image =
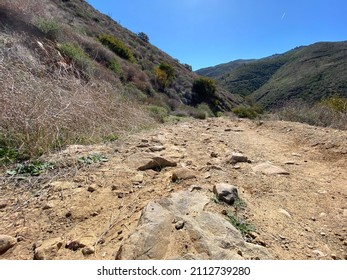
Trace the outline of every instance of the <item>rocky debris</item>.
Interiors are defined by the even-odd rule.
[[[236,187],[232,185],[224,183],[218,183],[220,184],[216,184],[213,188],[213,193],[215,193],[218,199],[219,200],[225,202],[230,205],[232,205],[238,198],[238,192]]]
[[[286,170],[280,167],[274,165],[269,162],[263,162],[265,163],[261,163],[253,167],[253,171],[261,173],[267,175],[289,175],[290,173]]]
[[[288,217],[289,218],[291,218],[291,216],[288,211],[285,210],[281,208],[277,211],[280,213]]]
[[[133,183],[135,184],[139,184],[143,182],[144,178],[144,177],[143,173],[140,173],[136,174],[132,180]]]
[[[75,184],[73,182],[65,181],[58,181],[50,183],[50,187],[54,189],[56,191],[61,191],[75,188]]]
[[[96,239],[97,238],[93,235],[88,235],[80,237],[68,242],[65,247],[66,248],[75,251],[82,249],[83,256],[84,255],[89,255],[94,253],[95,251],[94,246]]]
[[[322,252],[318,250],[314,250],[311,252],[319,257],[324,257],[327,255]]]
[[[6,208],[7,206],[7,202],[3,200],[0,200],[0,210]]]
[[[215,158],[219,157],[218,156],[218,153],[214,152],[211,152],[210,157]]]
[[[64,243],[62,239],[60,238],[53,238],[55,239],[50,239],[45,241],[39,246],[34,250],[34,260],[52,260],[56,257],[59,250],[63,247]]]
[[[54,208],[55,205],[54,204],[52,201],[47,202],[45,205],[44,205],[42,209],[45,210],[51,209]]]
[[[95,186],[88,186],[87,191],[92,193],[96,191],[96,190]]]
[[[0,254],[2,254],[6,252],[9,249],[16,245],[17,241],[17,239],[11,236],[5,235],[0,235]]]
[[[149,150],[152,152],[159,152],[165,150],[165,147],[163,146],[151,146],[153,147],[149,147]]]
[[[251,162],[248,158],[248,157],[240,153],[232,153],[231,157],[227,162],[231,164],[234,164],[242,162],[251,163]]]
[[[175,170],[174,170],[171,177],[173,182],[175,182],[181,180],[186,180],[196,178],[196,176],[194,172],[186,168],[180,168]]]
[[[180,230],[183,229],[185,223],[183,222],[185,221],[179,221],[175,223],[175,226],[176,230]]]
[[[125,240],[118,250],[115,259],[125,260],[156,259],[154,260],[169,259],[249,259],[253,258],[268,259],[272,258],[264,247],[257,245],[246,243],[238,230],[231,225],[222,215],[203,210],[210,199],[204,195],[198,192],[193,192],[186,191],[174,193],[171,198],[164,198],[157,201],[152,201],[144,208],[137,227],[131,235]],[[172,220],[180,221],[184,221],[184,227],[180,230],[173,230]],[[183,240],[190,240],[192,244],[186,245],[182,244]],[[242,256],[237,252],[242,251]]]

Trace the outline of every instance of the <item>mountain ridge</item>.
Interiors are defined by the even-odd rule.
[[[308,103],[313,104],[324,98],[336,95],[347,97],[347,83],[343,80],[347,73],[347,69],[343,66],[347,61],[347,41],[339,42],[319,42],[306,46],[300,46],[282,54],[278,54],[268,57],[252,61],[246,64],[241,65],[227,72],[223,72],[224,64],[215,66],[212,72],[218,72],[219,74],[216,78],[219,83],[233,93],[239,94],[245,97],[248,96],[266,108],[280,107],[294,99],[301,99]],[[204,73],[204,69],[200,69],[197,73]],[[210,73],[209,77],[214,77]]]

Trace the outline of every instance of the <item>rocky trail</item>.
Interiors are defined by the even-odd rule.
[[[24,182],[16,184],[6,179],[0,187],[0,259],[347,259],[347,132],[287,122],[236,120],[224,117],[199,121],[195,120],[164,125],[157,129],[129,135],[113,144],[94,146],[72,146],[60,153],[49,157],[50,161],[66,166],[67,173],[46,180],[31,182],[30,187]],[[109,161],[100,161],[81,168],[73,168],[76,159],[91,154],[103,154]],[[230,221],[239,222],[234,227]]]

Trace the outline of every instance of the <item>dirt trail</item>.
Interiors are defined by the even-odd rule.
[[[73,163],[78,157],[92,153],[101,153],[109,158],[108,162],[98,163],[42,184],[38,182],[34,188],[29,189],[23,184],[16,186],[9,184],[1,186],[0,233],[15,237],[19,242],[0,257],[4,259],[33,259],[35,247],[49,248],[37,258],[72,259],[113,259],[122,243],[135,229],[143,208],[151,201],[169,196],[174,192],[187,189],[193,185],[201,186],[201,192],[211,199],[207,207],[218,213],[224,208],[213,201],[212,187],[217,183],[227,183],[237,186],[240,197],[246,204],[241,214],[256,229],[249,241],[265,246],[275,259],[347,259],[347,133],[327,128],[317,128],[301,124],[271,121],[262,123],[224,118],[216,118],[207,120],[183,122],[165,125],[155,130],[132,135],[116,144],[102,146],[72,147],[61,153],[50,157],[52,161]],[[136,167],[149,153],[176,161],[179,167],[185,167],[195,173],[196,178],[174,182],[171,178],[174,167],[168,167],[161,170],[138,171]],[[268,175],[255,171],[254,167],[263,162],[269,162],[288,171],[290,175]],[[242,153],[250,159],[250,163],[238,163],[234,165],[227,162],[233,152]]]

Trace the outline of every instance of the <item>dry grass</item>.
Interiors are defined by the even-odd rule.
[[[314,106],[309,105],[302,102],[297,101],[289,104],[277,112],[276,113],[279,119],[283,120],[306,123],[315,126],[330,127],[343,130],[347,130],[347,114],[343,112],[340,112],[328,106],[324,105],[324,103],[320,103]]]
[[[44,61],[49,65],[43,64],[42,56],[36,56],[35,52],[24,45],[19,36],[6,36],[2,34],[0,38],[0,144],[16,151],[22,158],[34,157],[52,150],[61,148],[70,144],[80,143],[85,144],[99,142],[116,134],[121,134],[125,131],[136,130],[149,125],[153,120],[139,106],[128,100],[116,86],[92,78],[87,83],[71,74],[74,70],[61,69],[52,62]],[[6,41],[6,45],[1,43]],[[15,42],[11,41],[17,38]]]

